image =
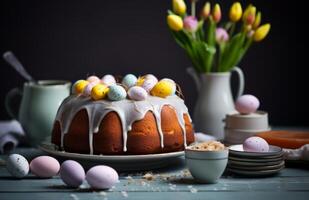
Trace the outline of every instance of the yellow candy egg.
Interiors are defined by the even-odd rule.
[[[174,84],[171,82],[166,80],[162,80],[158,82],[153,88],[150,93],[151,93],[151,95],[160,97],[164,98],[168,96],[173,94],[174,89],[172,88],[174,88]]]
[[[95,100],[99,100],[105,98],[109,91],[109,87],[105,86],[107,85],[100,84],[98,84],[92,88],[91,93],[91,97]]]
[[[145,79],[143,76],[142,77],[138,77],[137,81],[136,82],[136,86],[140,86],[144,83]]]
[[[89,83],[88,81],[84,80],[80,80],[76,82],[73,86],[73,93],[78,94],[84,93],[83,92],[85,88]]]

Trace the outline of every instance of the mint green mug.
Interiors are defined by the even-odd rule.
[[[55,117],[58,109],[61,103],[70,93],[70,88],[71,84],[69,81],[55,80],[41,80],[36,83],[32,82],[25,82],[22,90],[18,88],[14,88],[8,93],[6,97],[5,102],[6,109],[10,116],[18,120],[23,128],[26,134],[26,136],[30,145],[35,146],[46,140],[50,137]],[[12,104],[12,100],[16,98],[17,96],[21,97],[21,103],[18,111],[14,111]]]

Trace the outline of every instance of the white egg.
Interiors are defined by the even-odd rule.
[[[129,98],[133,100],[140,101],[144,100],[146,99],[148,95],[147,91],[143,88],[139,86],[134,86],[130,88],[127,93],[128,93]]]
[[[118,182],[119,177],[117,172],[112,168],[108,166],[103,165],[100,165],[90,168],[86,174],[86,179],[88,183],[92,188],[97,189],[106,189],[110,188]]]
[[[9,173],[13,176],[17,178],[21,178],[27,175],[29,171],[29,164],[25,157],[22,156],[18,154],[11,154],[8,158],[6,163],[6,167]]]
[[[108,75],[103,76],[101,80],[102,83],[108,86],[110,86],[116,84],[116,81],[113,75],[108,74]]]

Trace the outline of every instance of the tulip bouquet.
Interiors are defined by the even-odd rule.
[[[179,46],[183,48],[191,60],[194,67],[199,73],[222,72],[230,71],[233,67],[239,63],[253,42],[258,42],[264,39],[270,30],[270,24],[268,23],[261,26],[261,12],[257,12],[255,6],[249,5],[244,12],[240,3],[238,2],[233,3],[229,12],[229,21],[220,24],[221,16],[222,16],[220,6],[219,4],[215,4],[212,8],[210,3],[206,2],[201,12],[199,20],[196,15],[196,2],[199,0],[191,0],[191,12],[189,16],[187,13],[187,7],[184,0],[172,0],[172,10],[168,10],[167,23],[173,37]]]

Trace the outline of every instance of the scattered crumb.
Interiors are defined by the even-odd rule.
[[[174,184],[169,183],[169,189],[172,190],[176,190],[176,185]]]
[[[98,195],[102,196],[106,196],[108,194],[106,192],[102,191],[97,193],[99,194]]]
[[[149,181],[154,180],[155,176],[151,173],[147,173],[141,178],[148,180]]]
[[[133,177],[128,175],[129,176],[125,177],[125,179],[130,180],[134,180]]]
[[[128,193],[125,191],[121,191],[121,195],[126,198],[128,197]]]
[[[74,194],[70,194],[70,197],[74,200],[79,200],[78,196]]]
[[[191,189],[190,187],[190,192],[193,193],[197,193],[199,191],[197,189],[192,187]]]

